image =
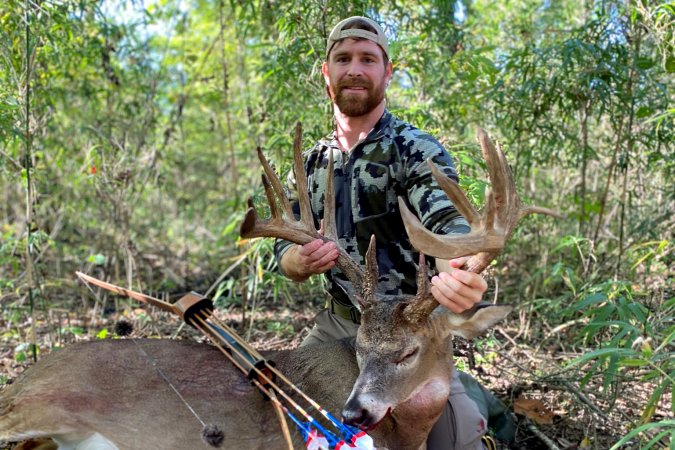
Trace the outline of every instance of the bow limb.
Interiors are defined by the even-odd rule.
[[[177,307],[172,304],[150,296],[130,290],[121,287],[98,279],[78,271],[76,274],[81,280],[87,284],[91,284],[116,293],[120,295],[135,299],[143,303],[149,304],[161,309],[177,315],[182,318],[183,314]]]

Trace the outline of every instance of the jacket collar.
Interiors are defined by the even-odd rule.
[[[393,115],[386,109],[385,109],[384,113],[363,141],[359,145],[366,144],[380,139],[389,133],[394,121]],[[336,133],[335,129],[331,134],[327,135],[321,142],[325,146],[333,148],[338,148]]]

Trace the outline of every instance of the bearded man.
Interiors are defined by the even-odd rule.
[[[448,176],[457,182],[458,178],[450,155],[434,137],[393,116],[385,107],[385,92],[392,78],[392,68],[386,35],[377,23],[368,18],[356,16],[344,20],[337,24],[328,38],[326,57],[322,70],[327,92],[333,104],[335,127],[331,134],[319,142],[304,156],[311,206],[317,225],[324,212],[325,175],[330,152],[334,160],[334,181],[337,231],[340,244],[356,261],[363,261],[372,234],[376,236],[379,275],[378,286],[384,294],[416,294],[417,254],[407,237],[398,207],[397,197],[402,197],[427,228],[436,233],[469,233],[469,226],[434,180],[426,163],[429,158]],[[315,317],[316,324],[302,345],[356,336],[360,317],[348,296],[350,282],[334,268],[338,253],[335,243],[317,240],[301,246],[280,239],[275,245],[275,254],[281,270],[288,278],[301,282],[316,274],[325,274],[328,281],[326,308]],[[455,370],[448,405],[430,434],[427,449],[484,449],[485,417],[490,406],[500,402],[470,378],[463,378],[469,388],[464,386]],[[439,259],[430,262],[436,273],[431,279],[433,294],[440,304],[455,313],[462,313],[480,301],[488,285],[481,276],[460,269],[468,257],[448,261]],[[467,391],[476,393],[472,397],[480,400],[481,408],[467,395]],[[291,173],[289,181],[292,196],[294,181]]]

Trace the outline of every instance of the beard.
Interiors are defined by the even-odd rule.
[[[385,85],[384,80],[377,86],[373,83],[367,80],[359,79],[342,79],[337,82],[337,86],[331,83],[329,90],[330,96],[338,107],[341,113],[349,117],[356,117],[365,115],[372,111],[384,100],[385,90]],[[360,87],[365,88],[366,95],[346,93],[343,89],[348,87]]]

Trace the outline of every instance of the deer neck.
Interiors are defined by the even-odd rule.
[[[370,434],[384,447],[394,450],[411,450],[424,449],[427,438],[432,428],[440,416],[447,401],[449,393],[449,383],[444,380],[431,380],[421,387],[417,393],[409,400],[399,405],[389,414],[382,421]]]

